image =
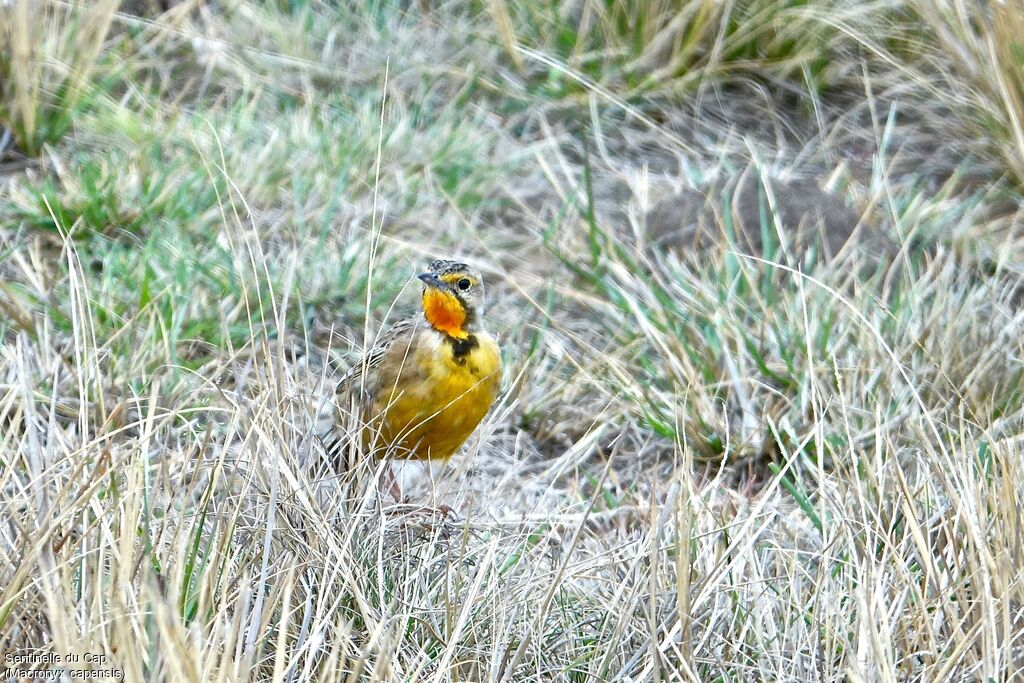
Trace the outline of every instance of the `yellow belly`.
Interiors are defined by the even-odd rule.
[[[420,344],[405,361],[400,375],[383,385],[373,401],[373,411],[378,418],[370,422],[371,431],[370,438],[376,440],[376,447],[391,446],[396,457],[424,460],[447,460],[458,450],[478,425],[490,408],[498,392],[501,370],[501,360],[497,345],[488,335],[481,338],[478,346],[459,358],[454,357],[450,344],[432,338]]]

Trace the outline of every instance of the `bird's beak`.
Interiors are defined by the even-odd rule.
[[[443,282],[439,279],[435,273],[427,272],[418,275],[417,277],[429,287],[436,288],[443,288]]]

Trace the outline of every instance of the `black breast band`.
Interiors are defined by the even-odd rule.
[[[465,362],[465,356],[473,349],[479,345],[477,339],[474,335],[470,335],[465,339],[458,339],[447,335],[447,340],[451,345],[453,349],[453,356],[456,361],[461,362]]]

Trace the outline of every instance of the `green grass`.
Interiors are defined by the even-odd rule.
[[[825,0],[468,3],[184,2],[165,14],[132,15],[130,5],[44,2],[35,25],[20,0],[0,7],[0,248],[0,635],[3,652],[101,653],[130,680],[415,681],[1012,680],[1024,671],[1021,436],[1024,423],[1021,298],[1021,4],[881,0],[857,7]],[[414,309],[417,274],[430,259],[465,258],[485,273],[488,325],[500,338],[506,371],[501,398],[477,433],[443,473],[403,467],[412,511],[324,473],[312,433],[317,404],[379,329]],[[797,240],[792,206],[824,207],[821,197],[783,182],[794,176],[827,188],[861,219],[856,245],[828,260],[824,244]],[[713,239],[695,247],[677,226],[658,244],[647,211],[680,192],[707,199],[698,212]],[[752,203],[730,182],[741,176],[758,180]],[[459,513],[444,521],[419,507],[444,503]]]
[[[108,41],[117,0],[102,0],[88,9],[56,3],[45,3],[37,8],[24,3],[10,3],[0,10],[0,15],[4,20],[0,35],[0,120],[13,135],[16,145],[28,155],[40,154],[45,145],[56,143],[68,134],[74,125],[76,116],[97,105],[108,96],[117,78],[117,52]]]

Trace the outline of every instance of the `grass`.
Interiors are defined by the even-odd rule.
[[[1021,170],[1020,1],[982,4],[880,0],[856,8],[827,0],[526,3],[181,3],[162,14],[146,3],[45,3],[33,24],[25,0],[0,7],[0,492],[0,650],[55,654],[70,668],[115,669],[127,680],[450,681],[1014,680],[1024,674],[1024,523]],[[443,472],[402,467],[409,506],[392,505],[322,471],[312,431],[319,400],[380,329],[415,307],[416,274],[429,259],[453,255],[479,265],[487,280],[488,324],[501,339],[506,368],[502,396],[475,435]],[[799,206],[831,230],[824,199],[787,179],[810,178],[855,213],[854,242],[830,258],[827,243],[797,231]],[[648,211],[696,195],[708,237],[700,245],[677,224],[656,243]],[[416,508],[442,502],[459,513],[443,521]],[[736,178],[755,178],[752,200],[737,189]]]
[[[45,3],[38,9],[27,3],[8,3],[1,11],[5,24],[0,34],[0,76],[3,82],[0,109],[0,120],[13,135],[17,146],[29,155],[38,154],[44,146],[60,140],[73,127],[75,116],[104,98],[117,68],[111,59],[112,46],[105,45],[119,0],[104,0],[87,9],[78,8],[60,3]]]

